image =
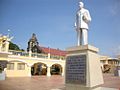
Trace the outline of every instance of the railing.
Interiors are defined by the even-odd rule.
[[[40,58],[48,58],[48,54],[41,54],[35,53],[31,53],[31,57]]]
[[[12,53],[12,55],[24,56],[28,57],[29,55],[29,53],[28,52],[18,51],[13,50],[9,50],[10,53]]]
[[[13,55],[21,56],[28,57],[40,58],[44,58],[47,59],[47,58],[55,60],[65,60],[65,57],[64,56],[52,55],[48,56],[50,55],[42,53],[41,54],[37,53],[30,53],[22,51],[9,50],[9,52]]]
[[[60,60],[58,59],[65,60],[65,57],[63,56],[54,55],[50,55],[50,59],[56,59]]]

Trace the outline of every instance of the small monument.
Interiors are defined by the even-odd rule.
[[[88,44],[88,25],[91,20],[91,17],[89,11],[86,9],[84,9],[84,5],[83,2],[79,2],[79,6],[80,8],[77,13],[76,16],[76,21],[75,26],[77,33],[77,40],[78,38],[77,46],[70,47],[65,50],[68,52],[66,60],[66,73],[65,78],[66,90],[101,90],[100,88],[96,89],[92,89],[94,88],[101,84],[103,84],[103,77],[100,65],[100,59],[98,53],[99,49],[93,46],[89,45]]]

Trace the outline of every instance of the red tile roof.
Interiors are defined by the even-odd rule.
[[[43,52],[48,54],[49,53],[52,55],[65,56],[66,56],[67,52],[59,49],[55,49],[51,48],[47,47],[49,48],[45,47],[39,47],[41,48]]]

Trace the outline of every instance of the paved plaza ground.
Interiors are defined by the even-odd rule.
[[[55,75],[50,77],[42,76],[35,76],[30,78],[26,77],[18,78],[6,78],[6,80],[2,81],[0,81],[0,90],[65,90],[64,87],[65,89],[64,82],[64,77]],[[120,77],[115,77],[111,74],[104,74],[104,79],[105,83],[102,85],[100,86],[114,88],[118,88],[119,90],[120,86]]]

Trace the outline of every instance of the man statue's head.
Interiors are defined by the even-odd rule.
[[[79,6],[81,10],[84,6],[84,3],[83,2],[79,2]]]

